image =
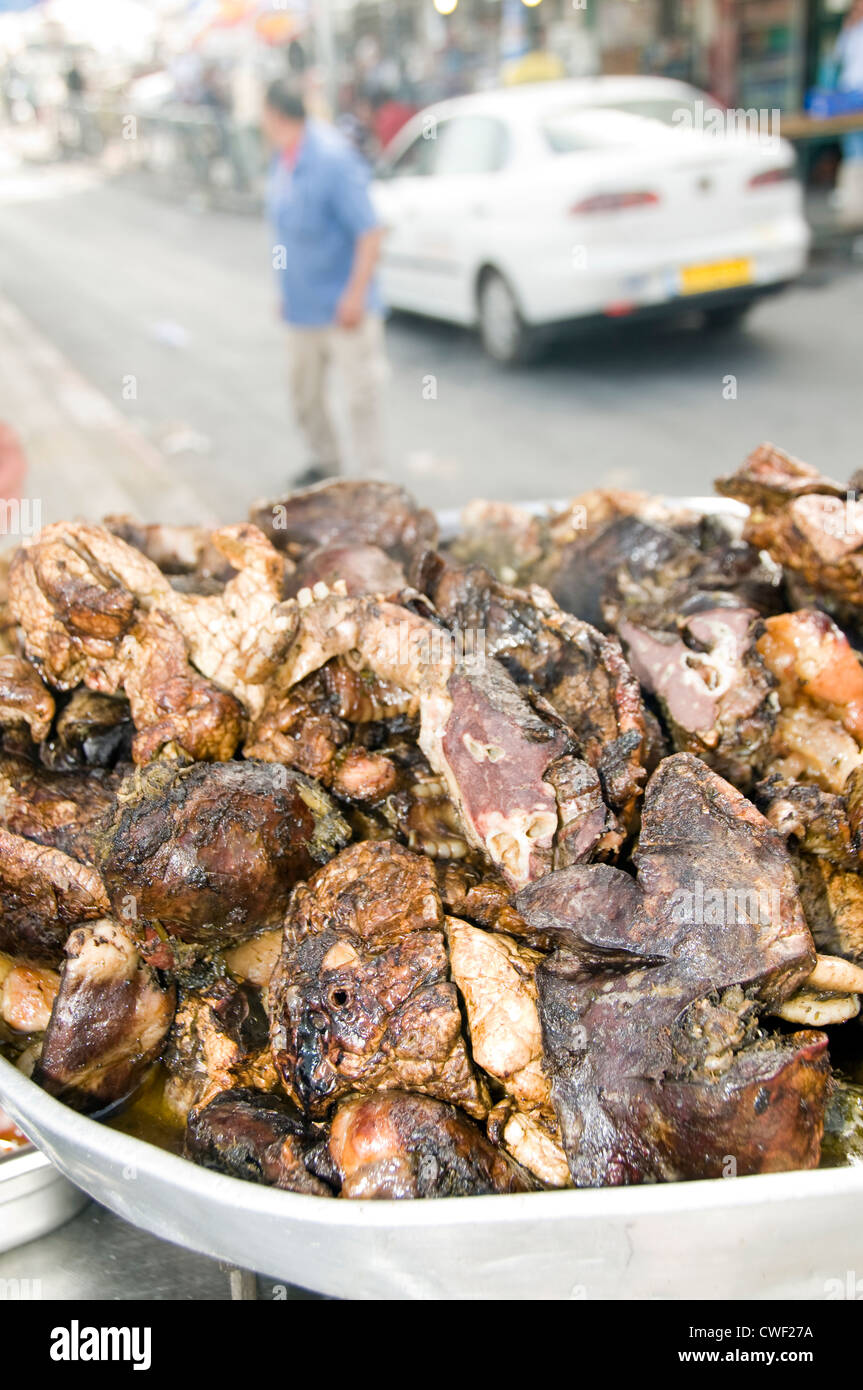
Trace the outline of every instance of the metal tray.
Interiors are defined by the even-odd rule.
[[[351,1298],[557,1299],[823,1299],[863,1273],[863,1167],[800,1172],[650,1186],[405,1202],[333,1201],[282,1192],[213,1173],[151,1145],[81,1116],[45,1093],[0,1058],[0,1101],[68,1178],[128,1221],[176,1244],[321,1293]],[[715,499],[686,499],[693,507],[742,514]]]
[[[31,1144],[0,1159],[0,1254],[47,1233],[67,1221],[86,1205],[89,1196],[66,1179],[45,1154]]]

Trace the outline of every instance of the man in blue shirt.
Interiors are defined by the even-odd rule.
[[[297,420],[310,449],[307,469],[295,482],[310,483],[342,472],[342,455],[327,398],[327,377],[331,363],[341,377],[350,428],[349,455],[351,470],[362,475],[380,473],[384,466],[381,420],[382,389],[386,371],[383,341],[382,306],[374,275],[383,234],[368,194],[368,167],[335,129],[307,118],[302,98],[281,79],[269,85],[265,100],[262,129],[275,150],[268,188],[268,211],[275,237],[273,256],[280,283],[282,315],[289,328],[292,397]]]

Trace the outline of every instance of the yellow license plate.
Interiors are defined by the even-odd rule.
[[[753,276],[752,260],[747,257],[713,263],[684,267],[681,271],[681,294],[688,295],[706,293],[733,288],[751,283]]]

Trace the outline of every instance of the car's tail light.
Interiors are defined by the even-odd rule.
[[[792,166],[784,166],[769,169],[752,176],[748,181],[748,187],[752,189],[770,186],[789,181],[795,176]]]
[[[654,191],[641,191],[599,194],[589,197],[571,206],[569,210],[572,215],[613,212],[634,208],[659,204],[660,198]]]

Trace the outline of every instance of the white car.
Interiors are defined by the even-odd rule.
[[[373,196],[387,231],[381,262],[383,292],[390,306],[478,328],[484,347],[503,363],[524,360],[556,329],[573,321],[698,307],[714,325],[735,322],[758,296],[793,282],[805,267],[810,242],[792,148],[773,131],[744,130],[703,93],[681,82],[651,77],[610,77],[531,85],[445,101],[418,114],[389,145],[373,182]]]

